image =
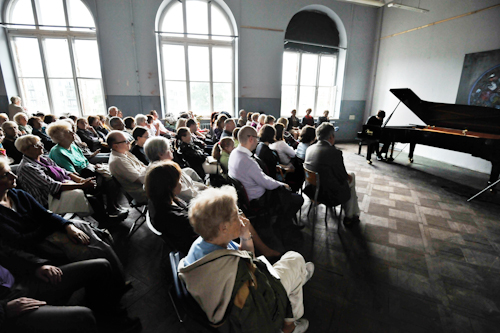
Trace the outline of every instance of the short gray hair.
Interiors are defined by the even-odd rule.
[[[55,143],[59,143],[61,141],[64,134],[63,131],[66,130],[72,130],[72,125],[68,122],[63,120],[59,120],[50,124],[47,128],[47,133]]]
[[[330,123],[325,122],[318,126],[316,130],[316,136],[319,141],[324,140],[328,140],[330,136],[330,135],[335,136],[335,130],[334,126]]]
[[[15,104],[17,102],[21,99],[19,96],[13,96],[11,98],[10,97],[11,103]]]
[[[19,112],[14,115],[13,120],[17,123],[19,123],[19,119],[22,117],[23,117],[27,120],[28,120],[28,116],[23,112]]]
[[[17,123],[13,121],[6,121],[2,124],[2,128],[4,131],[8,128],[13,127],[18,127]]]
[[[147,124],[147,117],[143,114],[137,114],[135,118],[136,125],[141,126],[142,123]]]
[[[219,225],[226,222],[230,222],[238,213],[237,202],[237,194],[235,188],[227,185],[220,188],[210,188],[203,191],[195,198],[190,201],[188,214],[190,223],[193,227],[194,231],[204,239],[210,241],[217,237],[219,233]]]
[[[41,139],[37,136],[33,135],[25,135],[18,138],[17,138],[14,144],[17,150],[23,153],[31,146],[39,142],[40,140]]]
[[[169,140],[164,137],[160,136],[156,136],[147,140],[144,146],[144,151],[148,159],[152,162],[160,160],[159,155],[167,152],[170,148],[170,144]]]

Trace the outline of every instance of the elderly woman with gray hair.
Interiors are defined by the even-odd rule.
[[[50,151],[49,156],[56,164],[71,173],[75,173],[83,178],[96,177],[98,186],[98,190],[102,189],[101,194],[106,194],[106,207],[108,216],[123,221],[128,215],[128,210],[123,210],[117,202],[117,198],[119,191],[116,183],[110,176],[107,166],[99,164],[95,165],[91,164],[84,155],[82,151],[77,145],[73,143],[75,139],[75,133],[70,123],[66,121],[62,120],[49,125],[47,129],[48,134],[56,144]]]
[[[194,170],[190,168],[183,168],[180,179],[181,186],[181,190],[178,197],[186,202],[188,202],[202,191],[208,187],[203,184],[202,180]],[[157,136],[148,139],[144,146],[144,151],[147,157],[150,161],[152,163],[156,161],[173,160],[173,153],[171,144],[169,140],[161,136]]]
[[[16,148],[23,153],[23,158],[17,169],[18,180],[22,188],[29,193],[43,206],[56,213],[83,213],[89,215],[91,212],[89,204],[84,195],[84,190],[94,189],[96,186],[95,178],[83,178],[75,173],[71,173],[60,167],[51,159],[47,157],[43,157],[44,150],[44,146],[39,137],[32,135],[26,135],[18,138],[15,143]]]
[[[180,278],[186,283],[187,289],[204,311],[211,324],[224,327],[228,331],[236,332],[249,331],[274,333],[281,329],[284,333],[301,333],[307,330],[309,322],[302,317],[304,312],[302,286],[313,276],[314,264],[306,263],[301,254],[291,251],[286,253],[272,266],[264,256],[254,257],[254,241],[249,222],[238,210],[236,189],[228,186],[208,189],[190,202],[188,214],[190,223],[196,233],[200,235],[192,245],[186,257],[180,261],[178,270]],[[240,239],[240,244],[233,241],[236,237]]]

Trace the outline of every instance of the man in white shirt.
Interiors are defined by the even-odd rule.
[[[249,200],[260,207],[269,207],[274,208],[279,218],[282,227],[290,225],[296,213],[302,205],[304,200],[300,195],[290,192],[290,186],[286,184],[273,179],[264,173],[257,162],[253,157],[253,152],[258,144],[258,138],[256,130],[250,126],[243,126],[238,134],[239,146],[233,150],[229,158],[228,169],[229,176],[240,181],[246,190]],[[288,191],[279,190],[282,187],[286,188]]]
[[[107,136],[106,140],[111,151],[109,162],[109,169],[111,173],[118,181],[121,185],[124,191],[131,195],[138,203],[143,203],[147,202],[147,197],[143,187],[146,170],[146,166],[133,155],[129,152],[130,148],[130,144],[122,131],[111,131]]]

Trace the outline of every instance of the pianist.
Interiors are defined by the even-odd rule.
[[[379,161],[387,159],[387,154],[390,143],[385,141],[383,144],[382,150],[379,150],[379,141],[377,141],[369,144],[367,148],[367,153],[366,158],[369,164],[371,164],[371,156],[374,150],[376,154]],[[385,111],[379,110],[377,114],[370,117],[367,121],[366,125],[376,126],[381,127],[383,124],[383,120],[385,117]],[[385,158],[381,157],[383,152],[385,154]]]

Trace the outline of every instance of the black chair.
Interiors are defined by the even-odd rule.
[[[236,190],[238,198],[238,206],[244,213],[247,218],[252,221],[255,228],[255,219],[263,220],[267,218],[271,215],[269,210],[252,204],[249,199],[246,191],[244,187],[240,181],[236,179],[231,177],[228,174],[228,179],[232,185]]]
[[[187,325],[188,331],[195,332],[219,332],[216,328],[212,327],[206,315],[199,305],[187,290],[183,282],[178,275],[178,268],[180,260],[184,257],[178,252],[170,252],[169,256],[173,282],[173,284],[169,290],[169,295],[179,321],[180,322]]]
[[[338,221],[338,225],[337,232],[340,234],[341,217],[343,209],[342,205],[340,203],[333,205],[326,204],[318,200],[318,198],[320,187],[320,176],[318,172],[313,171],[309,170],[304,164],[304,173],[305,179],[308,184],[312,186],[310,191],[305,190],[303,191],[309,198],[311,202],[308,212],[308,217],[312,207],[314,206],[313,219],[313,230],[316,222],[317,208],[318,204],[323,204],[326,206],[325,219],[325,228],[329,227],[328,226],[327,221],[328,214],[328,210],[331,210]],[[335,207],[341,205],[340,212],[338,216]]]
[[[127,237],[131,237],[147,220],[148,206],[148,202],[139,202],[136,200],[129,194],[127,192],[122,190],[122,194],[123,193],[128,202],[130,207],[138,211],[139,212],[139,216],[133,223],[128,233]],[[115,177],[113,179],[116,183],[120,189],[122,189],[121,185]],[[139,224],[138,221],[142,219],[143,219]]]

